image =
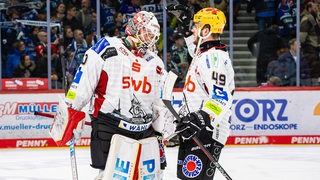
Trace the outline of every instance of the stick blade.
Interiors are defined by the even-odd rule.
[[[175,83],[178,76],[178,73],[175,71],[171,70],[168,74],[165,81],[163,91],[163,95],[162,99],[165,100],[167,100],[171,102],[172,97],[172,93],[174,86]]]

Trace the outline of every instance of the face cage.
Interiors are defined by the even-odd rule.
[[[135,38],[139,41],[137,45],[137,48],[141,48],[148,49],[150,47],[154,46],[155,44],[159,39],[160,34],[153,33],[152,31],[145,27],[144,27],[140,29],[140,33],[138,32],[135,36]],[[139,37],[144,37],[143,39]],[[144,32],[143,30],[144,28]],[[153,38],[150,38],[151,37]]]

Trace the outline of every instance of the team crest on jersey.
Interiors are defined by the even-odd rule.
[[[200,174],[203,167],[203,164],[200,158],[198,158],[198,156],[191,154],[192,155],[188,155],[184,160],[182,166],[182,172],[186,177],[190,178],[194,178],[198,176]]]
[[[213,92],[212,99],[217,98],[217,99],[221,99],[227,101],[228,101],[228,95],[226,91],[223,91],[225,90],[221,87],[219,87],[215,85],[213,87]]]

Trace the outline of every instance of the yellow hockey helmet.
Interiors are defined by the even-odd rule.
[[[222,34],[223,32],[224,27],[226,23],[226,18],[223,12],[220,10],[216,8],[203,8],[195,14],[193,19],[194,23],[199,23],[199,28],[202,29],[206,24],[210,25],[210,30],[213,34],[214,33]]]

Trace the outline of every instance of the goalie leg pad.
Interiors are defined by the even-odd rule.
[[[214,165],[192,139],[183,141],[180,137],[180,145],[178,155],[177,174],[178,178],[183,179],[206,180],[212,180],[214,176],[216,168]],[[205,147],[207,147],[210,152],[215,160],[218,161],[220,156],[221,151],[224,146],[220,143],[212,138],[212,132],[203,130],[199,134],[199,138],[203,143]]]
[[[161,180],[162,178],[162,171],[160,165],[160,155],[159,146],[158,139],[155,137],[151,137],[140,140],[141,145],[142,143],[142,148],[140,162],[139,171],[140,169],[140,178],[138,179],[144,179]],[[163,153],[162,156],[164,155]]]
[[[141,150],[141,145],[139,141],[130,138],[117,134],[116,134],[112,137],[110,149],[106,164],[106,167],[104,171],[103,180],[120,179],[131,179],[135,180],[138,179],[139,173],[139,165]]]

